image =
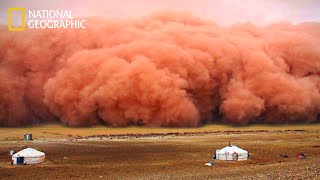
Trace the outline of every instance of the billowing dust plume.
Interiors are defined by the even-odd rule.
[[[166,13],[158,13],[151,16],[133,20],[114,20],[91,18],[86,21],[87,29],[33,29],[20,32],[9,32],[4,26],[0,32],[0,126],[16,126],[28,124],[59,121],[72,126],[83,126],[99,124],[114,126],[140,125],[153,126],[195,126],[212,122],[224,122],[233,124],[315,122],[320,120],[320,23],[305,23],[297,25],[282,23],[261,27],[257,27],[251,24],[239,24],[228,27],[220,27],[212,22],[199,19],[188,14]]]

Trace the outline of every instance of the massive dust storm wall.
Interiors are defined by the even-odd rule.
[[[222,122],[234,124],[314,122],[319,121],[320,105],[320,23],[304,23],[296,25],[282,23],[259,27],[249,24],[237,24],[227,27],[221,27],[212,22],[200,19],[187,14],[159,13],[150,16],[132,20],[121,20],[93,18],[87,19],[86,29],[31,29],[20,32],[9,32],[5,27],[0,30],[0,126],[16,126],[44,122],[59,121],[70,126],[83,126],[99,124],[114,126],[138,125],[155,126],[196,126],[209,122]]]

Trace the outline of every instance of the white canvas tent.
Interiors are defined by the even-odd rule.
[[[26,148],[12,155],[12,160],[13,164],[33,164],[40,163],[45,161],[45,153],[32,148]]]
[[[221,149],[217,149],[215,155],[217,160],[235,161],[247,160],[249,156],[249,152],[236,146],[230,145],[231,146],[227,146]]]

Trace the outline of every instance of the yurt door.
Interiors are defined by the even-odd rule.
[[[23,164],[24,162],[24,157],[17,157],[17,164]]]
[[[238,154],[237,153],[233,153],[233,160],[236,161],[238,160]]]

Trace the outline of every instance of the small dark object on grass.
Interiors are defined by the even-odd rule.
[[[288,155],[280,155],[280,157],[286,158],[290,158],[289,157]]]

